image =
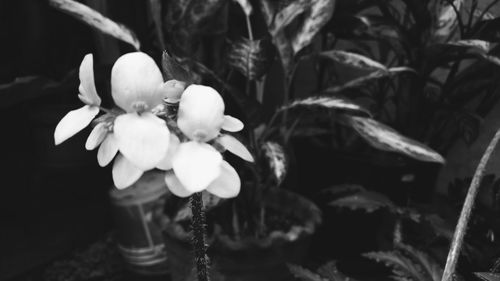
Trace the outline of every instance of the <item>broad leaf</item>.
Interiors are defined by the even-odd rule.
[[[417,141],[404,136],[393,129],[373,119],[369,118],[354,116],[346,116],[347,123],[355,129],[359,134],[363,138],[374,147],[382,150],[398,152],[419,160],[424,161],[442,163],[446,162],[440,154],[423,144]]]
[[[246,38],[240,38],[242,39],[232,42],[231,43],[228,58],[228,63],[250,80],[258,79],[266,73],[270,66],[274,57],[274,54],[271,42],[267,39],[255,40],[250,40]]]
[[[296,54],[306,46],[309,45],[314,37],[320,30],[331,18],[333,14],[336,0],[313,0],[311,6],[306,12],[304,16],[304,20],[301,24],[292,40],[292,45],[294,53]]]
[[[277,185],[280,185],[283,181],[286,175],[287,171],[287,158],[283,148],[279,143],[269,141],[264,143],[262,147],[264,152],[264,155],[268,161],[269,166],[272,175]]]
[[[481,272],[476,272],[475,275],[482,280],[487,281],[500,281],[500,275],[499,273]]]
[[[371,115],[368,110],[353,102],[349,100],[344,98],[324,96],[317,97],[310,97],[305,99],[293,101],[293,102],[280,108],[280,111],[288,110],[301,107],[310,108],[315,108],[322,107],[327,109],[348,110],[354,111],[366,114]]]
[[[132,31],[126,27],[113,21],[87,6],[72,0],[49,0],[50,5],[57,9],[66,13],[100,31],[132,45],[136,50],[140,50],[140,42]]]
[[[372,59],[362,55],[350,52],[338,50],[329,50],[331,51],[326,51],[319,54],[322,58],[323,57],[334,60],[339,63],[351,66],[359,69],[371,71],[388,71],[388,69],[382,64]]]
[[[460,10],[463,4],[463,0],[454,0],[449,2],[447,1],[437,1],[435,8],[435,23],[433,27],[432,34],[435,40],[439,42],[448,39],[452,35],[454,31],[457,26],[459,14],[456,13],[461,11]]]

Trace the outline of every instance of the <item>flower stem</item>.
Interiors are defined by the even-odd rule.
[[[205,229],[206,222],[205,213],[203,207],[202,193],[198,192],[193,194],[190,199],[192,214],[193,214],[192,223],[193,237],[192,242],[194,250],[198,281],[208,281],[210,280],[208,272],[209,272],[208,265],[209,267],[209,259],[206,253],[207,248],[206,241],[206,227]]]
[[[468,191],[465,200],[453,238],[448,255],[447,260],[442,279],[442,281],[453,281],[456,267],[462,246],[465,234],[466,234],[467,226],[481,182],[484,173],[486,169],[486,166],[500,138],[500,130],[498,130],[490,142],[479,163],[474,175]]]

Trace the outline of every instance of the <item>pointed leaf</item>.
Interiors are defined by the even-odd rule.
[[[98,149],[97,158],[98,162],[101,167],[105,167],[106,166],[111,162],[118,152],[118,145],[115,137],[113,133],[108,133]]]
[[[402,135],[393,129],[373,119],[354,116],[346,116],[348,124],[354,128],[360,135],[374,147],[382,150],[398,152],[419,160],[424,161],[442,163],[446,162],[440,154],[423,144]]]
[[[500,274],[496,273],[484,272],[477,272],[473,274],[475,275],[479,278],[485,281],[500,281]]]
[[[306,13],[304,17],[305,19],[299,28],[293,39],[292,44],[295,55],[303,48],[311,43],[313,38],[320,30],[331,18],[333,14],[336,0],[314,0],[310,8]]]
[[[206,190],[211,193],[221,198],[231,198],[235,197],[239,194],[241,183],[239,176],[235,169],[226,161],[222,161],[221,166],[220,175],[208,186]]]
[[[58,124],[55,129],[54,136],[55,144],[58,145],[82,130],[90,124],[93,119],[99,112],[99,108],[94,106],[86,105],[80,108],[69,112],[62,118]]]
[[[79,96],[82,101],[83,102],[88,105],[94,105],[99,106],[101,103],[101,99],[98,95],[96,90],[94,78],[93,61],[93,54],[87,54],[82,61],[79,70],[79,77],[80,81],[79,90],[80,94]]]
[[[486,53],[490,51],[491,49],[491,42],[486,41],[477,39],[471,39],[467,40],[460,40],[446,43],[453,46],[455,46],[471,48],[475,49],[481,52]]]
[[[106,136],[108,132],[108,129],[105,123],[98,123],[93,129],[90,134],[86,141],[85,148],[88,150],[92,150],[94,149],[102,143]]]
[[[244,124],[238,119],[228,115],[224,115],[224,120],[222,125],[222,129],[226,131],[232,132],[236,132],[240,131],[244,128]]]
[[[234,137],[230,135],[223,135],[216,140],[227,150],[246,161],[250,162],[254,162],[254,159],[252,155],[248,150],[239,140]]]
[[[317,97],[311,97],[304,99],[295,101],[289,104],[284,106],[279,109],[281,111],[287,110],[300,107],[313,108],[322,107],[328,109],[332,109],[349,110],[361,112],[371,116],[370,112],[359,105],[354,103],[348,99],[336,97],[324,96],[319,96]]]
[[[287,160],[286,155],[282,146],[276,142],[272,142],[268,141],[263,144],[263,148],[264,154],[268,161],[272,176],[273,176],[277,184],[280,185],[284,179],[286,175],[287,171]]]
[[[164,76],[165,80],[172,80],[172,79],[184,82],[186,83],[186,87],[195,82],[196,79],[194,77],[189,71],[188,69],[180,64],[177,58],[164,51],[162,57],[162,69]]]
[[[250,80],[258,79],[267,73],[268,69],[269,69],[274,58],[274,54],[271,42],[266,38],[258,40],[252,40],[245,38],[240,39],[230,43],[230,49],[228,55],[228,63]]]
[[[85,5],[72,0],[49,0],[50,5],[59,10],[66,13],[96,29],[102,32],[132,45],[136,50],[140,50],[140,43],[134,33],[129,29],[124,26],[113,21]]]
[[[113,129],[120,152],[135,165],[144,171],[154,168],[163,158],[167,152],[170,138],[170,132],[164,121],[160,119],[151,113],[144,113],[140,115],[133,113],[129,113],[118,116],[115,120]]]
[[[173,194],[179,197],[187,197],[194,193],[193,192],[188,190],[184,186],[179,180],[175,173],[171,170],[172,171],[167,171],[165,175],[165,181],[168,188]]]
[[[174,171],[182,184],[191,192],[198,192],[207,188],[209,184],[213,181],[220,175],[221,169],[222,157],[220,153],[211,146],[205,143],[192,142],[181,143],[177,152],[174,157],[172,162]]]
[[[351,66],[357,68],[365,70],[374,71],[388,71],[388,69],[382,64],[372,59],[362,55],[350,52],[338,50],[329,50],[331,51],[326,51],[319,54],[322,58],[323,57],[334,60],[339,63]]]
[[[395,208],[395,205],[385,196],[377,192],[365,191],[360,192],[337,199],[329,203],[330,206],[338,207],[343,208],[348,208],[352,210],[362,210],[370,213],[382,208],[386,208],[390,209]]]
[[[144,172],[121,154],[118,154],[114,162],[112,171],[112,175],[115,186],[119,189],[123,189],[129,187],[139,179]]]
[[[235,1],[240,5],[246,16],[250,16],[252,14],[253,10],[252,6],[250,2],[250,0],[233,0]]]

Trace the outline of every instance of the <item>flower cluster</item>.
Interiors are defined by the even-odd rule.
[[[86,127],[94,120],[95,125],[85,144],[87,151],[98,148],[97,157],[99,165],[104,167],[113,161],[112,175],[115,186],[120,189],[126,188],[138,180],[145,171],[156,169],[164,170],[166,184],[173,194],[183,197],[205,190],[217,196],[224,198],[234,197],[239,194],[241,183],[238,174],[232,166],[222,158],[221,149],[227,150],[247,161],[253,161],[253,157],[243,144],[234,137],[222,131],[235,132],[242,130],[244,125],[240,120],[224,114],[225,106],[224,101],[217,91],[210,87],[192,84],[187,87],[184,82],[175,80],[164,81],[160,70],[152,58],[140,51],[123,55],[114,63],[111,74],[111,87],[112,97],[117,107],[110,110],[101,107],[101,99],[97,93],[94,81],[92,54],[85,55],[79,70],[80,85],[79,90],[79,98],[86,105],[65,115],[55,129],[54,138],[57,146]],[[166,102],[170,104],[178,104],[177,115],[161,114]],[[106,112],[96,119],[100,111]]]

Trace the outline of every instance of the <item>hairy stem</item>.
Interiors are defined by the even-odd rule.
[[[192,215],[193,213],[192,223],[193,237],[192,242],[194,250],[195,259],[197,271],[198,281],[209,281],[209,259],[206,252],[207,248],[206,241],[206,227],[205,229],[206,222],[205,213],[203,207],[202,193],[198,192],[193,194],[190,199],[191,205]]]
[[[467,225],[469,221],[476,197],[489,159],[493,152],[500,138],[500,130],[498,130],[490,142],[479,163],[474,175],[468,191],[465,200],[452,241],[443,275],[441,281],[454,281],[454,275],[461,249],[463,245],[463,241],[467,230]]]

